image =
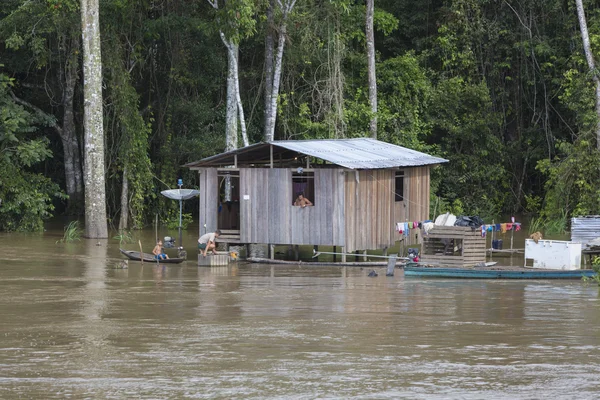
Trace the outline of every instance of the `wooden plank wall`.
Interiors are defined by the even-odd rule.
[[[429,219],[430,193],[430,171],[428,166],[420,167],[409,168],[405,170],[405,176],[409,176],[407,180],[405,177],[405,185],[408,190],[407,196],[408,202],[408,221],[421,221]]]
[[[315,203],[313,207],[302,208],[293,206],[292,170],[279,168],[246,168],[240,170],[240,240],[244,243],[288,244],[309,245],[344,245],[343,184],[343,176],[340,169],[318,169],[314,170],[315,199],[309,199]],[[243,199],[245,195],[249,196],[247,200]]]
[[[395,222],[404,222],[415,221],[419,222],[430,219],[429,213],[430,203],[430,167],[426,166],[422,167],[404,168],[404,201],[395,203]],[[395,241],[404,240],[406,245],[413,245],[419,243],[422,239],[420,230],[410,230],[408,236],[402,236],[395,231],[394,235]]]
[[[199,208],[199,234],[200,236],[207,232],[213,232],[218,228],[217,224],[218,212],[218,184],[217,171],[215,168],[199,169]]]
[[[347,171],[345,181],[345,195],[346,241],[345,252],[351,252],[357,250],[381,249],[387,247],[391,247],[394,243],[394,202],[395,170],[363,170],[359,171]]]

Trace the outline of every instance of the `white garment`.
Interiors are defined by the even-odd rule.
[[[422,224],[422,228],[425,233],[425,234],[429,234],[430,231],[434,228],[435,224],[432,222],[427,222]]]
[[[439,215],[435,220],[435,225],[444,226],[454,226],[454,225],[456,221],[456,216],[447,212],[447,213]]]

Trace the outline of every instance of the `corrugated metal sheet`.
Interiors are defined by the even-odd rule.
[[[443,163],[449,161],[403,147],[368,138],[356,138],[353,139],[311,140],[293,141],[278,141],[270,142],[271,144],[321,159],[351,169],[373,169],[430,165]]]
[[[185,167],[194,168],[207,166],[232,165],[236,154],[240,164],[256,159],[264,159],[269,157],[269,147],[284,149],[279,152],[290,151],[318,158],[349,169],[381,169],[399,167],[414,167],[438,164],[448,162],[448,160],[399,146],[368,138],[356,138],[352,139],[346,139],[283,141],[276,141],[265,143],[260,143],[223,153],[184,165]]]
[[[571,241],[575,242],[582,243],[584,249],[592,244],[595,245],[600,245],[600,221],[600,216],[596,215],[592,216],[575,217],[571,219]]]

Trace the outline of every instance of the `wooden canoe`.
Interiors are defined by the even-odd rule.
[[[157,263],[157,260],[155,259],[153,254],[146,253],[142,253],[135,251],[120,249],[120,252],[131,260],[136,261],[141,261],[142,259],[140,256],[141,253],[143,256],[143,261],[150,263]],[[168,263],[173,264],[177,264],[181,263],[186,260],[183,258],[168,258],[170,259],[159,260],[159,264],[166,264]]]

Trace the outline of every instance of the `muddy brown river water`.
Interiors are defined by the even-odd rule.
[[[456,280],[405,278],[400,269],[390,278],[381,267],[377,277],[367,277],[372,268],[278,266],[239,263],[224,267],[198,267],[193,260],[176,266],[130,262],[128,270],[112,269],[121,258],[117,239],[56,244],[60,236],[50,233],[42,235],[0,234],[3,252],[0,262],[0,399],[117,399],[130,398],[157,399],[600,399],[600,300],[598,287],[575,281]],[[144,240],[151,242],[151,231]]]

